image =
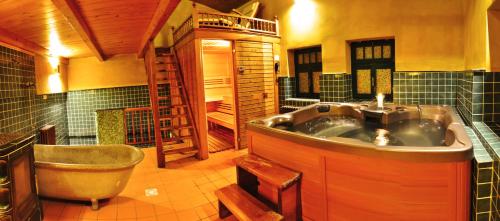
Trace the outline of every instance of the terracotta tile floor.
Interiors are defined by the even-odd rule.
[[[219,188],[236,182],[236,172],[232,159],[247,153],[247,150],[235,151],[226,151],[210,155],[209,160],[199,161],[193,158],[168,164],[167,169],[160,169],[156,168],[155,148],[145,148],[145,160],[136,166],[127,186],[120,195],[107,201],[101,201],[99,211],[90,210],[90,203],[84,202],[74,202],[43,199],[44,220],[50,221],[57,220],[61,221],[70,220],[118,220],[167,221],[218,220],[217,209],[217,199],[213,192]],[[227,220],[234,220],[230,216]],[[147,197],[146,192],[151,193]]]

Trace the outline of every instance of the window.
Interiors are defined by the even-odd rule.
[[[351,59],[353,82],[353,95],[355,99],[372,99],[377,93],[383,93],[387,100],[392,100],[392,85],[393,73],[395,69],[395,58],[394,39],[389,40],[380,40],[357,42],[351,43]]]
[[[296,80],[296,96],[302,98],[319,98],[320,88],[319,80],[322,73],[322,60],[321,47],[316,47],[303,49],[299,49],[294,51],[294,57]]]

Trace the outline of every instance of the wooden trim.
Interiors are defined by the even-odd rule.
[[[150,22],[140,43],[138,50],[138,57],[140,58],[144,57],[148,42],[153,39],[157,35],[164,25],[181,0],[161,0]]]
[[[323,196],[323,205],[322,203],[323,208],[323,212],[324,212],[323,216],[324,220],[328,220],[328,205],[327,188],[328,182],[327,184],[326,169],[326,157],[324,156],[320,156],[319,159],[319,163],[321,176],[321,180],[320,180],[322,188]]]
[[[276,43],[280,43],[280,37],[276,36],[264,35],[256,33],[245,33],[238,31],[225,30],[205,28],[198,28],[200,29],[195,29],[193,33],[195,38],[201,38],[220,39],[233,40],[254,41],[263,42]]]
[[[0,44],[5,43],[1,45],[4,45],[10,48],[23,51],[23,52],[27,52],[30,54],[37,54],[45,56],[49,56],[49,51],[48,49],[15,34],[4,29],[0,28]]]
[[[238,72],[236,52],[236,41],[231,41],[232,50],[233,68],[232,84],[233,84],[232,90],[233,94],[233,100],[234,120],[234,124],[235,126],[233,130],[234,132],[235,150],[239,150],[241,148],[240,143],[240,126],[239,121],[240,117],[239,106],[238,85],[237,76],[239,74]]]
[[[203,65],[202,59],[201,40],[197,39],[194,39],[195,59],[194,63],[196,63],[194,72],[195,76],[195,79],[197,79],[200,86],[196,88],[198,90],[197,94],[199,95],[197,101],[198,104],[204,104],[197,108],[201,109],[199,113],[198,119],[200,123],[199,128],[205,130],[203,131],[208,131],[207,122],[205,99],[205,92],[203,79],[204,79],[203,73],[203,69],[202,65]],[[202,145],[202,142],[200,142],[199,146],[198,159],[208,159],[209,155],[208,148],[208,142],[204,142],[205,145]],[[201,124],[204,124],[204,127],[201,127]]]
[[[51,0],[54,4],[62,13],[66,19],[78,33],[89,48],[97,58],[101,61],[105,61],[106,57],[103,52],[102,48],[99,45],[93,33],[90,29],[79,9],[79,8],[74,0]]]

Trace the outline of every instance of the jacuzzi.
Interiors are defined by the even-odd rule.
[[[303,173],[300,196],[303,220],[469,220],[470,180],[470,165],[473,155],[471,142],[453,109],[447,106],[403,106],[389,105],[380,110],[368,103],[319,103],[294,112],[250,121],[247,126],[248,134],[249,152],[270,160],[289,168]],[[263,190],[268,189],[264,186],[258,188]],[[261,191],[262,195],[266,196],[266,191]],[[266,197],[273,200],[271,195]]]
[[[40,196],[70,200],[91,201],[93,210],[98,209],[98,200],[110,198],[117,196],[125,187],[132,173],[134,167],[143,160],[144,154],[141,149],[126,145],[107,145],[85,146],[69,146],[35,145],[34,149],[35,161],[35,168],[38,185],[38,189]]]

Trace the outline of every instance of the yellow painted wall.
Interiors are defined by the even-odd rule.
[[[490,10],[488,15],[488,19],[489,41],[490,63],[490,65],[491,71],[500,72],[500,10]]]
[[[315,45],[322,45],[324,73],[341,73],[350,72],[348,65],[348,47],[346,42],[350,40],[386,37],[394,37],[396,44],[396,71],[464,70],[464,51],[463,4],[461,0],[420,0],[416,1],[398,0],[379,0],[375,1],[359,0],[261,0],[264,6],[263,13],[264,18],[271,19],[276,15],[279,17],[282,40],[281,55],[282,67],[286,73],[287,50]]]
[[[140,85],[147,85],[147,76],[145,72],[145,68],[143,59],[137,59],[137,55],[132,54],[128,55],[121,55],[115,56],[101,63],[96,57],[82,58],[73,58],[69,60],[68,70],[69,74],[68,79],[68,87],[70,91],[79,90],[105,88],[120,87]]]
[[[467,70],[476,70],[480,69],[485,70],[490,70],[489,54],[488,21],[487,11],[493,0],[464,0],[464,46],[465,68]]]
[[[154,40],[154,45],[159,48],[160,46],[165,47],[173,45],[172,32],[171,28],[173,27],[177,28],[192,14],[193,8],[193,2],[188,0],[181,0],[180,2],[159,33]],[[201,10],[207,10],[206,6],[197,3],[197,8]]]
[[[55,67],[52,67],[47,57],[40,55],[35,55],[35,70],[36,88],[36,92],[38,95],[45,94],[49,94],[67,92],[68,90],[68,82],[67,63],[61,62],[59,64],[59,68]]]

